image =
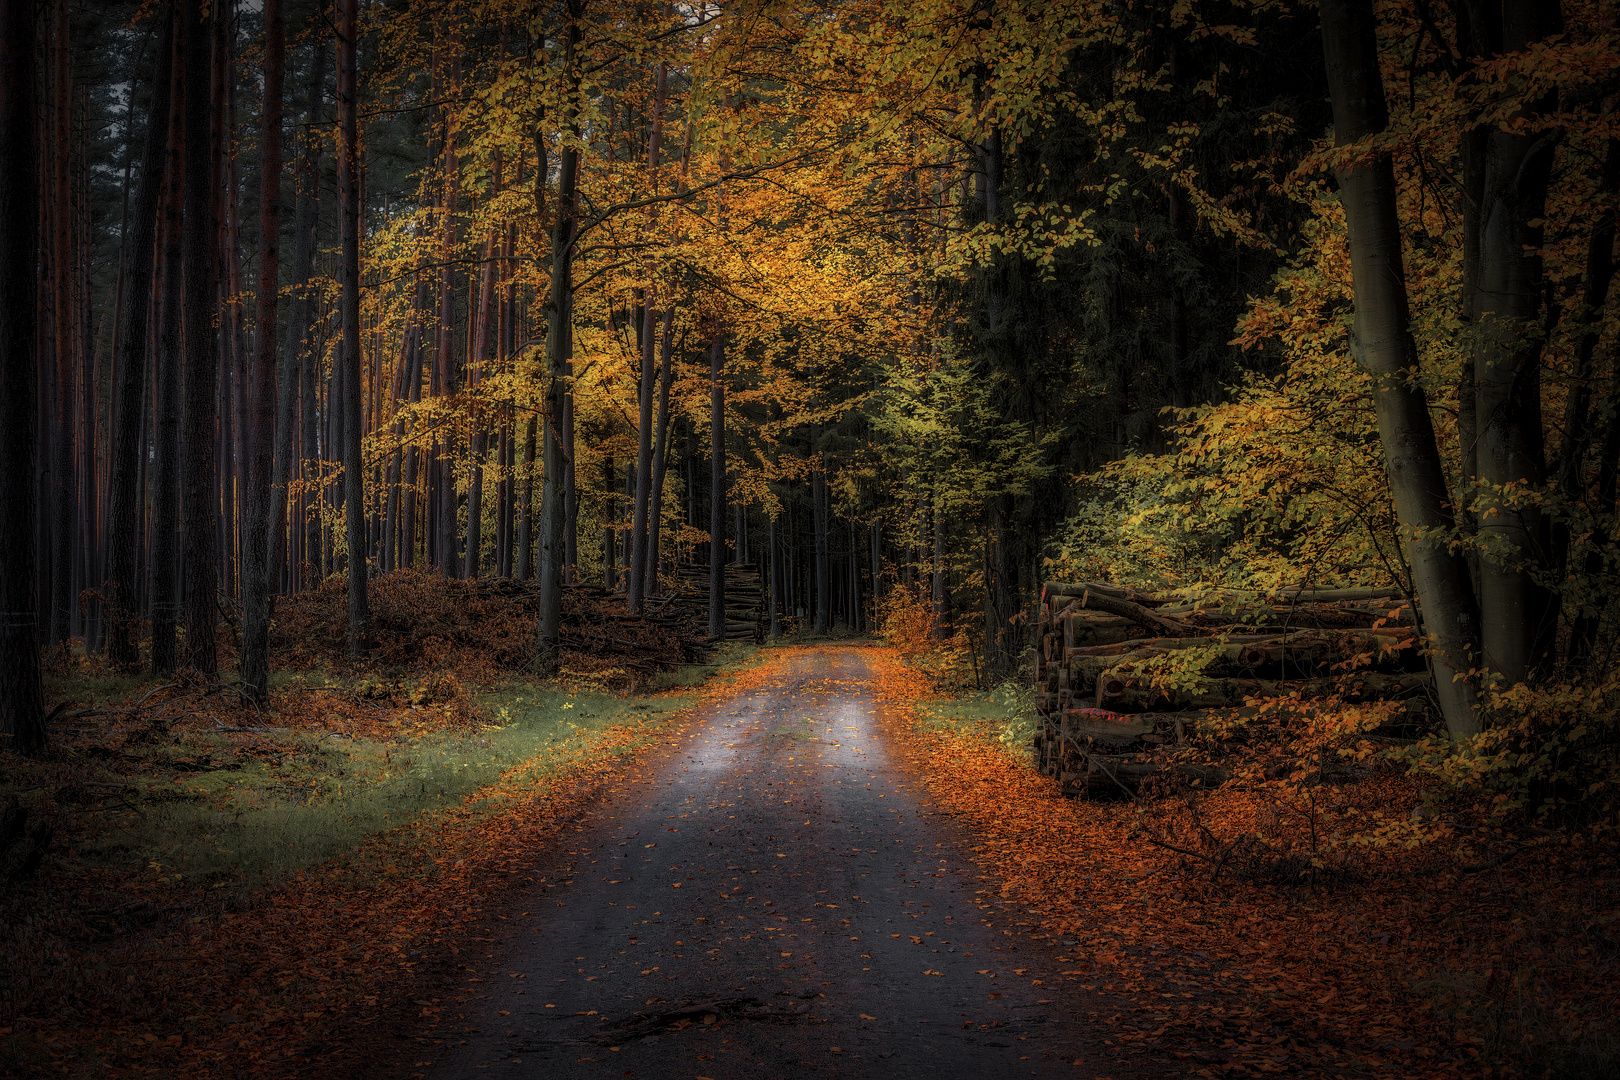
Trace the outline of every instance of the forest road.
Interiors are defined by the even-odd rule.
[[[432,1080],[496,1077],[764,1080],[805,1077],[1122,1077],[1121,1063],[1105,1061],[1095,1005],[1073,1000],[1058,986],[1059,951],[974,902],[986,883],[966,853],[968,839],[952,819],[929,811],[916,779],[886,747],[873,673],[860,647],[823,647],[779,656],[765,684],[706,705],[658,767],[604,802],[562,838],[562,848],[538,855],[528,913],[477,967],[462,974],[457,1002],[446,1002],[439,1043],[414,1070]]]

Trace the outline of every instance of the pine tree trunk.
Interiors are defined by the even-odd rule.
[[[181,499],[182,555],[186,634],[183,662],[212,681],[217,674],[216,627],[218,513],[215,450],[219,372],[218,340],[213,327],[216,305],[215,244],[218,236],[214,192],[219,156],[212,142],[212,102],[198,73],[210,72],[214,20],[203,15],[200,0],[182,0],[185,68],[198,83],[185,97],[185,147],[183,193],[185,228],[182,244],[184,344]]]
[[[343,402],[344,439],[342,444],[348,560],[348,651],[351,659],[358,659],[367,651],[370,625],[362,447],[360,304],[360,244],[361,218],[357,106],[358,86],[358,0],[340,0],[338,91],[340,126],[338,174],[340,216],[341,358],[344,385]]]
[[[42,344],[50,350],[53,396],[50,405],[49,450],[51,486],[51,610],[49,644],[65,649],[72,634],[74,498],[73,481],[73,438],[74,370],[71,291],[69,273],[72,260],[69,241],[72,204],[68,189],[69,148],[71,108],[71,67],[66,0],[53,0],[53,25],[51,54],[51,110],[49,223],[47,273],[49,296],[49,333]]]
[[[268,699],[270,597],[275,553],[271,525],[278,412],[276,375],[278,354],[277,325],[279,278],[281,139],[285,51],[281,0],[263,0],[264,33],[260,197],[260,263],[256,323],[258,328],[251,393],[250,478],[245,492],[247,508],[244,535],[243,631],[239,674],[246,697],[261,704]]]
[[[1355,302],[1353,342],[1358,361],[1373,377],[1375,406],[1391,489],[1401,525],[1419,534],[1405,545],[1433,651],[1434,686],[1446,724],[1453,738],[1466,738],[1480,731],[1474,687],[1468,678],[1480,626],[1465,562],[1449,550],[1447,538],[1454,524],[1442,465],[1424,394],[1416,378],[1417,354],[1411,332],[1392,161],[1384,152],[1367,164],[1336,171],[1348,227]],[[1372,0],[1324,0],[1320,5],[1325,54],[1334,113],[1336,145],[1346,146],[1385,130],[1387,111],[1379,68]]]
[[[151,667],[156,674],[171,674],[178,666],[177,627],[180,611],[179,572],[181,383],[181,313],[184,282],[182,248],[186,82],[181,75],[183,65],[176,71],[171,90],[168,166],[162,221],[161,295],[157,304],[158,322],[153,400],[153,470],[150,605],[152,630]],[[177,13],[177,50],[184,50],[183,31],[178,27],[183,14]]]
[[[0,529],[5,530],[0,559],[0,748],[31,755],[44,747],[46,741],[39,645],[36,519],[38,500],[38,391],[37,258],[40,240],[38,153],[37,24],[34,0],[0,0],[0,461]]]

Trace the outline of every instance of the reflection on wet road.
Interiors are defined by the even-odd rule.
[[[1059,1019],[1068,1012],[1039,981],[1056,961],[1049,948],[1024,938],[973,902],[982,885],[950,822],[931,814],[911,789],[912,779],[886,752],[871,674],[860,648],[829,648],[790,653],[764,687],[709,706],[658,772],[616,794],[564,838],[563,849],[536,855],[537,888],[522,926],[488,956],[466,963],[424,1075],[439,1080],[494,1076],[693,1078],[1092,1076],[1080,1031]]]

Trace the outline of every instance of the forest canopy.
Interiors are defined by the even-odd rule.
[[[986,679],[1031,678],[1043,584],[1055,580],[1263,600],[1290,589],[1375,588],[1409,599],[1424,641],[1435,731],[1512,746],[1613,713],[1620,415],[1613,280],[1620,45],[1613,3],[1449,0],[1101,4],[1087,0],[664,4],[604,0],[288,0],[36,5],[5,0],[0,135],[0,366],[5,388],[4,730],[19,751],[45,740],[38,657],[101,654],[114,666],[219,678],[223,656],[250,699],[266,694],[277,599],[345,582],[351,659],[373,650],[369,584],[400,572],[533,583],[537,616],[524,665],[551,672],[565,661],[564,593],[592,584],[640,616],[705,577],[709,638],[735,630],[726,567],[757,573],[761,632],[820,634],[907,618]]]

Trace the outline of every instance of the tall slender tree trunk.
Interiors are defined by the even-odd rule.
[[[44,344],[50,349],[53,393],[49,430],[51,598],[50,643],[65,649],[72,634],[73,611],[74,455],[74,365],[70,269],[73,262],[70,247],[71,201],[68,182],[71,108],[71,62],[66,0],[53,0],[50,63],[51,82],[50,193],[46,219],[49,223],[47,272],[49,335]]]
[[[710,446],[711,472],[710,517],[709,612],[708,634],[711,639],[719,639],[724,633],[725,578],[724,567],[726,562],[725,537],[726,478],[724,365],[726,345],[726,331],[722,322],[716,319],[715,337],[710,347]]]
[[[1475,689],[1469,678],[1480,625],[1465,561],[1450,551],[1447,538],[1454,524],[1442,465],[1424,394],[1416,377],[1418,360],[1411,331],[1392,160],[1387,152],[1374,155],[1369,163],[1335,170],[1349,233],[1355,312],[1353,347],[1359,363],[1373,376],[1375,409],[1398,521],[1409,533],[1405,546],[1431,647],[1436,693],[1448,730],[1454,738],[1466,738],[1480,731]],[[1333,106],[1336,146],[1347,146],[1384,131],[1388,118],[1377,54],[1372,0],[1323,0],[1320,6],[1325,55]]]
[[[633,614],[640,611],[645,585],[647,554],[647,519],[651,489],[650,468],[652,456],[653,415],[656,388],[655,345],[657,315],[653,289],[648,287],[641,311],[641,360],[638,384],[637,449],[635,463],[635,482],[631,512],[631,531],[626,595],[628,608]]]
[[[38,630],[39,612],[36,541],[38,405],[38,337],[36,297],[40,226],[39,213],[37,63],[38,37],[35,0],[0,0],[0,457],[6,464],[0,471],[0,651],[0,748],[32,755],[46,743]]]
[[[577,561],[577,504],[575,432],[574,426],[575,400],[572,392],[573,380],[572,347],[570,343],[570,357],[566,368],[565,391],[562,401],[561,434],[563,462],[563,482],[564,530],[563,542],[564,562],[564,580],[570,583],[578,582]]]
[[[276,332],[278,315],[282,106],[285,53],[281,0],[263,0],[264,33],[260,195],[260,276],[258,288],[256,349],[251,390],[252,416],[250,478],[246,488],[247,512],[244,533],[243,633],[239,675],[246,695],[259,703],[268,698],[270,596],[275,549],[271,531],[272,487],[276,454],[278,338]]]
[[[456,220],[460,180],[457,132],[453,115],[447,109],[442,173],[444,186],[441,252],[442,268],[434,393],[450,396],[454,393],[454,348]],[[447,433],[436,440],[434,446],[434,477],[437,493],[436,517],[437,527],[437,565],[446,577],[455,575],[457,547],[456,537],[457,511],[453,436]],[[459,92],[460,61],[459,42],[451,41],[448,47],[448,96],[453,100]]]
[[[480,575],[482,548],[482,509],[483,465],[487,450],[487,421],[475,407],[472,413],[472,430],[470,438],[471,464],[468,494],[466,543],[463,576],[470,579]],[[468,380],[469,389],[482,380],[491,340],[490,333],[494,316],[495,266],[496,240],[492,233],[485,245],[482,271],[476,304],[476,322],[472,338]],[[499,184],[499,168],[497,164],[496,183]]]
[[[1543,220],[1556,141],[1546,133],[1498,127],[1487,134],[1480,215],[1479,270],[1473,361],[1481,508],[1478,525],[1482,549],[1479,567],[1480,643],[1485,668],[1509,685],[1524,681],[1536,660],[1536,642],[1552,630],[1543,622],[1554,610],[1548,590],[1537,582],[1547,539],[1539,504],[1502,495],[1507,488],[1541,489],[1546,471],[1541,405],[1542,291]],[[1508,0],[1503,5],[1503,52],[1522,52],[1556,28],[1555,7],[1536,0]]]
[[[781,591],[781,577],[776,525],[777,517],[771,514],[768,518],[767,540],[769,556],[769,638],[774,641],[780,637]]]
[[[182,246],[186,82],[176,69],[171,90],[168,181],[164,195],[161,296],[153,305],[159,311],[153,398],[153,471],[150,605],[151,615],[151,669],[158,674],[174,673],[178,665],[177,626],[180,614],[179,543],[180,512],[181,326],[184,285]],[[177,51],[185,48],[179,21],[184,15],[177,13]]]
[[[519,508],[517,513],[518,529],[515,577],[520,580],[529,580],[533,573],[533,515],[537,442],[537,419],[531,415],[526,422],[523,459],[524,465]]]
[[[1594,355],[1602,327],[1601,315],[1616,271],[1613,252],[1616,235],[1616,211],[1612,204],[1615,193],[1620,190],[1620,139],[1609,139],[1602,174],[1603,190],[1610,195],[1611,208],[1598,222],[1589,241],[1582,307],[1577,315],[1575,379],[1566,410],[1564,448],[1560,455],[1559,487],[1566,497],[1575,500],[1583,484],[1586,445],[1594,434],[1599,435],[1599,513],[1608,513],[1613,505],[1614,442],[1620,430],[1620,378],[1614,379],[1598,414],[1606,419],[1595,432],[1589,415]],[[1585,665],[1596,640],[1600,613],[1594,603],[1576,614],[1571,633],[1570,660]],[[1593,538],[1583,569],[1589,578],[1601,574],[1607,530],[1600,529]],[[1567,524],[1555,539],[1555,555],[1560,569],[1567,566],[1570,538]],[[1608,480],[1608,498],[1603,498],[1604,481]]]
[[[218,528],[219,592],[228,603],[239,598],[239,528],[245,481],[247,422],[245,381],[247,365],[243,322],[240,247],[239,239],[240,195],[236,174],[236,155],[229,150],[236,143],[235,88],[235,0],[211,0],[210,7],[214,39],[214,84],[211,141],[216,153],[215,218],[217,227],[219,355],[221,378],[218,420],[217,480],[220,511],[217,515]]]
[[[617,578],[616,556],[617,521],[614,458],[610,455],[604,455],[602,463],[600,506],[601,506],[602,582],[605,589],[614,590]]]
[[[368,567],[364,509],[364,473],[362,455],[360,300],[360,240],[361,222],[357,96],[358,92],[358,0],[340,0],[338,95],[341,127],[338,166],[341,241],[340,264],[342,347],[344,430],[343,457],[349,585],[348,592],[348,648],[351,659],[358,659],[367,651],[370,625],[367,579]]]
[[[828,513],[824,455],[816,452],[811,484],[813,545],[815,588],[815,613],[814,626],[816,634],[827,634],[831,626],[831,590],[828,539]],[[819,430],[813,438],[813,445],[819,441]]]
[[[636,485],[633,508],[627,605],[631,612],[640,612],[647,578],[648,548],[648,514],[652,488],[651,469],[656,371],[655,361],[658,285],[653,276],[654,263],[649,259],[646,263],[645,303],[641,313],[641,363],[638,390],[638,409]],[[654,73],[654,89],[648,141],[647,164],[655,192],[657,188],[657,172],[661,163],[661,150],[667,83],[667,66],[661,62]]]
[[[115,373],[116,389],[111,452],[110,507],[106,540],[110,585],[107,610],[107,648],[109,660],[126,670],[138,664],[137,629],[140,568],[139,556],[143,490],[138,479],[145,459],[143,421],[148,366],[149,316],[157,249],[157,227],[167,151],[174,38],[172,10],[166,6],[160,13],[149,118],[142,151],[140,181],[123,271],[129,298],[122,302]]]
[[[578,147],[578,97],[582,75],[577,54],[582,35],[583,0],[565,0],[568,23],[565,33],[562,68],[566,89],[559,169],[557,210],[552,229],[550,291],[547,306],[547,382],[543,461],[540,557],[540,603],[536,673],[551,674],[561,663],[561,608],[564,555],[564,503],[562,446],[558,430],[572,349],[572,258],[577,215]]]
[[[284,354],[287,367],[283,393],[292,392],[296,382],[302,489],[289,532],[297,534],[300,561],[294,579],[306,585],[306,568],[319,565],[320,521],[308,511],[310,495],[318,492],[315,484],[318,467],[315,386],[319,375],[314,330],[315,307],[312,294],[312,281],[318,240],[321,162],[321,140],[316,134],[316,124],[322,118],[327,49],[315,44],[305,94],[305,133],[299,157],[290,298]],[[289,483],[292,472],[290,453],[276,469],[282,485]],[[272,520],[280,520],[273,510]]]
[[[659,593],[659,562],[663,488],[666,474],[670,412],[669,398],[672,380],[673,360],[673,334],[674,306],[665,309],[660,344],[660,369],[654,446],[653,450],[648,519],[648,533],[643,596],[652,596]]]
[[[212,681],[217,674],[216,626],[217,616],[217,514],[215,448],[219,370],[218,342],[213,325],[217,297],[214,246],[218,233],[213,192],[218,156],[212,142],[211,99],[200,85],[185,95],[184,231],[182,257],[185,286],[183,305],[184,345],[181,500],[183,577],[186,631],[184,663]],[[182,0],[185,68],[195,78],[211,69],[213,19],[203,16],[200,0]],[[218,5],[209,9],[219,18]]]

